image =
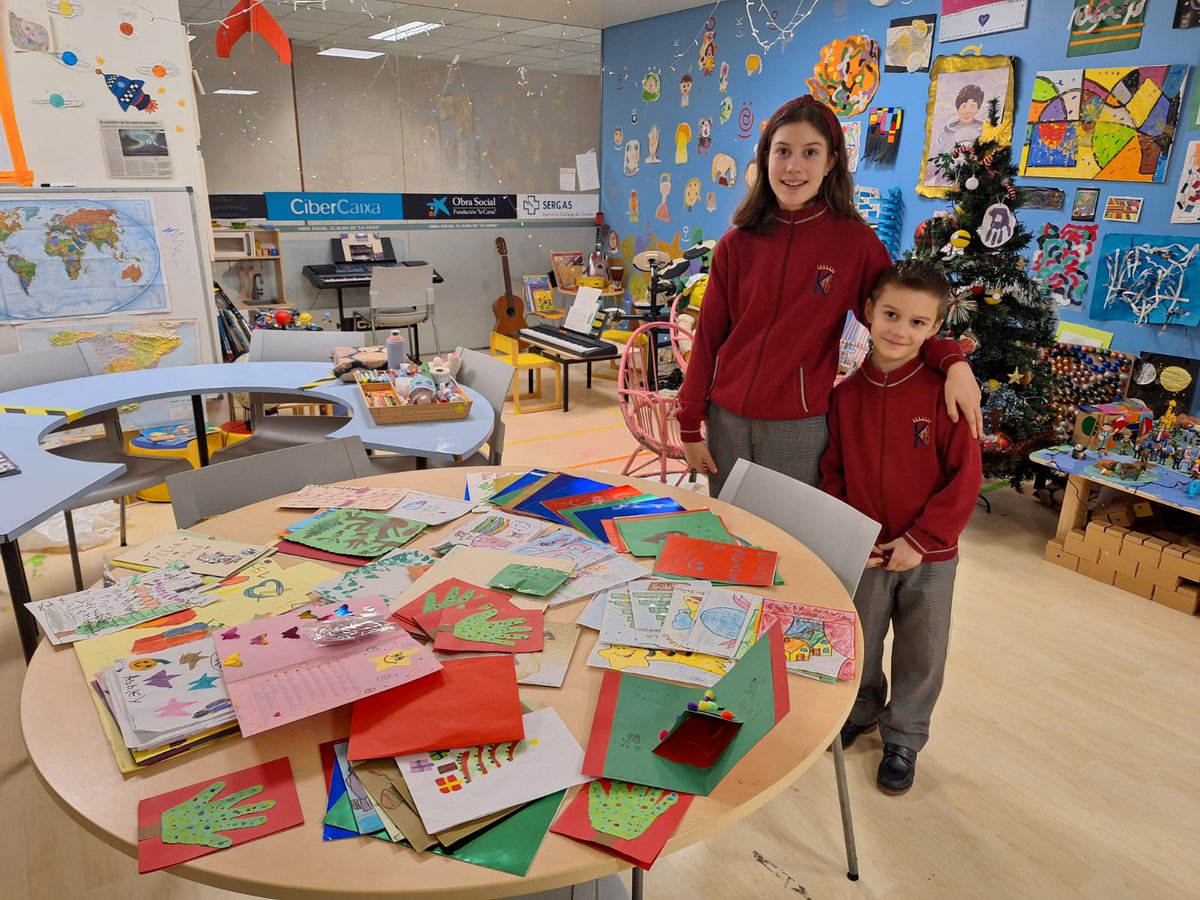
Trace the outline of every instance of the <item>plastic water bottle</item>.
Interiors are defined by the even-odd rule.
[[[399,370],[403,363],[408,362],[407,343],[405,336],[399,330],[393,330],[386,340],[386,347],[388,368],[394,371]]]

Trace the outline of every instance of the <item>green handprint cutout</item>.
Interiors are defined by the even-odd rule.
[[[481,606],[476,612],[465,617],[453,625],[452,634],[462,640],[511,646],[515,645],[517,641],[527,640],[532,629],[524,618],[494,619],[498,612],[491,604]]]
[[[422,607],[422,612],[427,613],[446,608],[463,606],[473,598],[476,592],[474,589],[462,589],[454,587],[449,589],[444,598],[439,598],[435,592],[431,591],[425,595]]]
[[[276,804],[273,799],[238,807],[238,803],[262,792],[264,785],[256,785],[234,793],[219,800],[212,799],[225,788],[225,781],[216,781],[193,797],[163,812],[161,823],[161,838],[164,843],[201,845],[216,849],[224,849],[232,845],[232,839],[218,832],[262,825],[267,822],[267,816],[251,815],[273,808]]]
[[[604,778],[589,783],[588,816],[593,830],[625,840],[634,840],[642,836],[654,823],[657,819],[679,800],[678,793],[616,780],[608,782],[609,790],[604,789]]]

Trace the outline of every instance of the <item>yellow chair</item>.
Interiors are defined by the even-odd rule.
[[[491,336],[490,348],[492,355],[502,359],[515,368],[511,392],[514,414],[520,414],[561,408],[564,373],[560,364],[554,360],[531,352],[521,352],[518,338],[493,332]],[[543,398],[542,370],[555,370],[555,389],[553,401]],[[532,372],[534,377],[533,389],[523,394],[519,389],[523,372]],[[530,405],[528,401],[535,398],[540,402]]]

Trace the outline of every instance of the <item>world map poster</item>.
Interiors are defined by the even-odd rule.
[[[51,200],[0,203],[0,324],[59,318],[100,316],[118,313],[164,311],[169,308],[150,199],[95,201],[82,200]]]

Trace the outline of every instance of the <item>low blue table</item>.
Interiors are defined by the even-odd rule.
[[[357,384],[330,379],[329,364],[321,362],[252,362],[169,367],[77,378],[0,393],[0,439],[0,448],[22,469],[19,475],[0,478],[0,549],[26,660],[37,647],[36,624],[24,607],[31,599],[17,543],[19,536],[57,512],[67,509],[87,492],[125,473],[125,466],[63,459],[40,448],[40,439],[78,413],[85,415],[131,403],[176,396],[191,396],[197,434],[205,433],[203,395],[233,392],[288,393],[341,405],[352,410],[352,420],[327,438],[360,437],[366,448],[453,462],[474,453],[491,436],[495,414],[486,399],[476,391],[463,387],[473,402],[467,419],[378,426],[371,418]],[[201,465],[209,463],[207,441],[197,442]]]

